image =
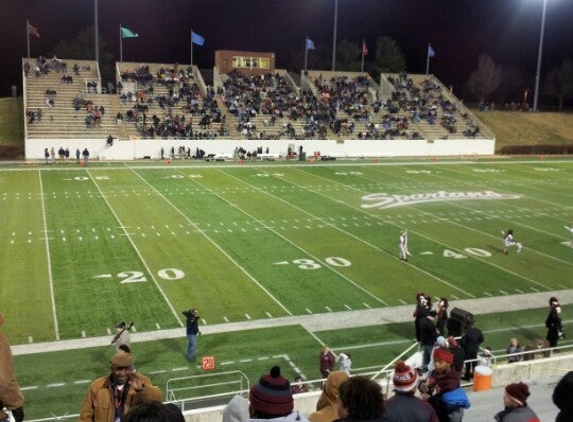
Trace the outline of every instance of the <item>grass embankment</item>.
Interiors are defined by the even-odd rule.
[[[475,111],[476,115],[485,125],[491,129],[496,136],[496,152],[505,146],[522,145],[560,145],[573,144],[573,114],[569,113],[560,113],[550,112],[538,113],[495,111],[483,112]]]

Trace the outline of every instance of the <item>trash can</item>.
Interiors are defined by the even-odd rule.
[[[487,366],[479,365],[474,368],[473,391],[481,391],[490,390],[492,385],[492,379],[493,369]]]
[[[459,308],[453,308],[447,321],[447,325],[448,335],[453,336],[459,336],[463,335],[467,327],[468,323],[473,322],[473,315],[469,312]]]

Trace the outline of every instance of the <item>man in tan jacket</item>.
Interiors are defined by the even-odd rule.
[[[161,390],[152,384],[149,378],[132,371],[132,357],[128,354],[116,354],[110,360],[111,371],[109,375],[96,379],[90,386],[84,400],[78,422],[120,422],[130,410],[147,401],[162,401],[163,397]]]
[[[9,413],[11,413],[16,422],[21,422],[24,417],[24,412],[22,407],[24,398],[20,391],[19,386],[15,379],[15,372],[12,352],[9,344],[7,338],[4,333],[0,331],[0,421],[9,420]],[[4,321],[4,316],[0,312],[0,329]]]

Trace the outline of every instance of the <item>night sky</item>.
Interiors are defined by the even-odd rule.
[[[304,42],[307,35],[319,46],[332,50],[334,11],[335,0],[98,0],[100,34],[108,44],[115,57],[119,61],[119,24],[139,34],[139,38],[123,40],[124,61],[147,62],[188,63],[190,59],[190,28],[206,39],[205,46],[193,48],[194,63],[201,68],[212,68],[215,50],[271,51],[277,54],[277,68],[288,68],[288,51],[304,50]],[[531,88],[534,82],[538,52],[543,0],[339,0],[337,40],[348,39],[358,44],[364,38],[371,52],[378,36],[388,36],[394,39],[405,54],[408,72],[425,73],[427,44],[431,43],[436,53],[429,70],[445,83],[459,90],[477,66],[478,55],[485,53],[492,57],[498,65],[519,68],[531,75]],[[21,85],[20,58],[26,55],[26,18],[39,30],[40,38],[31,37],[31,56],[48,55],[60,41],[72,39],[83,29],[94,24],[94,0],[0,0],[0,96],[10,95],[10,85]],[[552,67],[567,57],[573,58],[573,0],[548,0],[543,52],[542,79]]]

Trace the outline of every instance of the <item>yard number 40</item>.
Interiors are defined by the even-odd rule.
[[[468,254],[477,257],[491,257],[491,253],[485,250],[477,248],[465,248],[464,251]],[[447,258],[460,259],[468,258],[466,257],[468,256],[448,249],[444,249],[443,256]]]

